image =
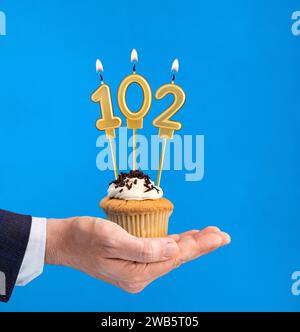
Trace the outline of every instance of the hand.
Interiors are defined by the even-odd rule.
[[[201,231],[195,230],[170,236],[166,238],[138,238],[131,235],[116,224],[105,220],[89,217],[76,217],[68,219],[49,219],[47,225],[46,263],[51,264],[68,266],[82,271],[92,276],[117,286],[131,293],[138,293],[157,278],[166,274],[182,264],[208,253],[230,242],[229,235],[221,231],[216,227],[208,227]]]

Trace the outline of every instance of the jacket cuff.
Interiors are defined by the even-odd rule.
[[[30,234],[32,220],[31,216],[16,214],[8,211],[0,210],[0,301],[7,302],[10,298],[14,288],[25,254]]]

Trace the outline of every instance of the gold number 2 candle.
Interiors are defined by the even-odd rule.
[[[159,128],[159,137],[163,140],[162,144],[162,148],[159,165],[157,180],[156,184],[159,186],[160,184],[163,166],[166,145],[167,139],[172,139],[174,134],[174,130],[180,130],[183,125],[179,122],[171,120],[169,119],[180,110],[184,104],[186,99],[185,93],[181,87],[175,84],[175,75],[179,70],[179,60],[175,59],[172,66],[172,71],[173,75],[172,80],[170,84],[166,84],[160,87],[157,91],[155,96],[159,101],[169,94],[172,94],[174,97],[173,103],[162,113],[158,117],[154,119],[153,124],[155,127]]]
[[[112,103],[110,89],[108,85],[104,83],[103,77],[102,75],[103,71],[103,67],[101,61],[97,59],[96,64],[96,71],[100,73],[101,84],[96,91],[92,94],[91,98],[93,102],[100,104],[102,118],[98,119],[96,123],[97,130],[104,130],[107,138],[110,144],[111,151],[113,163],[115,177],[117,180],[118,174],[118,170],[116,160],[116,155],[114,145],[114,140],[116,136],[115,133],[115,129],[120,127],[122,123],[121,118],[114,116]]]
[[[126,118],[127,124],[127,128],[133,130],[133,169],[136,169],[136,131],[143,128],[143,120],[149,111],[151,106],[152,100],[152,94],[150,86],[146,79],[143,76],[136,74],[136,64],[138,61],[138,57],[137,53],[134,48],[131,54],[131,61],[133,64],[133,73],[130,75],[124,78],[119,87],[118,92],[118,104],[121,111]],[[138,84],[142,90],[143,94],[143,102],[141,108],[136,112],[131,111],[128,106],[126,100],[126,95],[128,87],[134,83]]]

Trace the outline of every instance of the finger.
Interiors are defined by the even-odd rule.
[[[181,239],[178,243],[180,250],[180,255],[179,259],[183,262],[186,262],[201,256],[210,252],[217,249],[222,246],[230,243],[230,236],[223,232],[211,232],[205,233],[207,232],[201,233],[194,234],[192,236],[188,236]]]
[[[193,230],[187,231],[183,233],[179,234],[173,234],[168,237],[174,239],[177,243],[182,237],[192,235],[201,232],[203,235],[204,233],[217,232],[221,230],[218,227],[214,226],[209,226],[202,230]]]
[[[206,233],[217,232],[221,231],[219,230],[221,229],[215,226],[209,226],[207,227],[200,232],[202,233]]]
[[[148,273],[151,279],[156,278],[169,272],[173,269],[181,265],[181,264],[197,258],[205,254],[207,254],[230,242],[230,238],[228,234],[221,232],[210,232],[209,233],[207,229],[205,232],[195,232],[190,235],[182,237],[178,243],[179,248],[180,252],[178,257],[163,263],[149,264],[148,267]]]
[[[144,269],[144,270],[147,275],[147,280],[150,282],[163,275],[178,267],[182,264],[199,257],[205,254],[207,254],[230,242],[230,238],[228,234],[221,232],[203,233],[199,232],[184,238],[178,243],[180,251],[179,256],[164,262],[148,264]]]
[[[227,245],[231,243],[231,238],[229,234],[225,232],[223,232],[221,231],[220,233],[223,239],[223,241],[222,246],[223,246]]]
[[[169,237],[173,239],[177,242],[179,241],[181,237],[194,234],[194,233],[198,233],[200,231],[198,230],[191,230],[180,234],[173,234],[169,236]]]

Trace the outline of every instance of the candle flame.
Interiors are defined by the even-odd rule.
[[[137,63],[138,61],[138,54],[136,50],[137,49],[133,49],[131,53],[131,62],[133,63]]]
[[[96,61],[96,72],[102,73],[104,71],[102,63],[98,58]]]
[[[171,71],[173,72],[171,73],[175,73],[176,71],[176,74],[179,70],[179,63],[178,59],[175,59],[173,62]]]

